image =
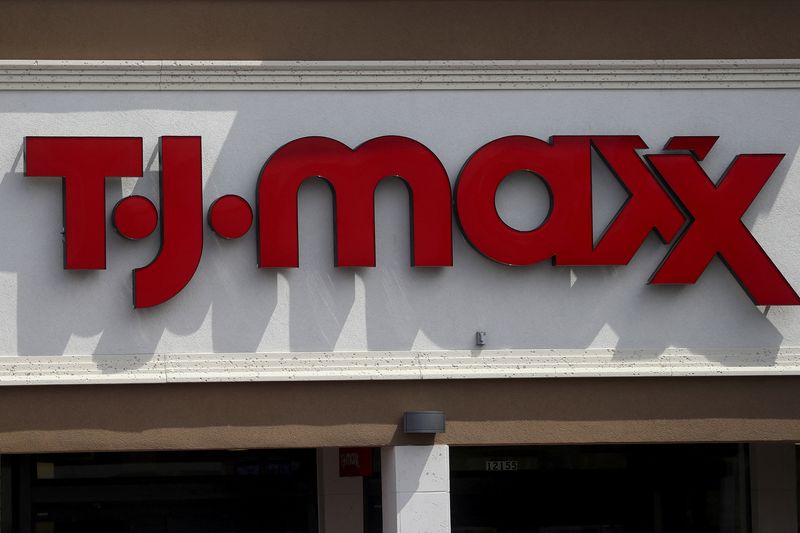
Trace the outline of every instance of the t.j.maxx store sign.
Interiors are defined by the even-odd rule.
[[[719,256],[756,305],[798,305],[800,298],[740,219],[786,155],[781,153],[748,153],[736,155],[720,179],[708,175],[701,164],[720,138],[716,136],[673,136],[659,153],[639,154],[650,147],[638,135],[557,135],[546,141],[525,135],[499,137],[478,148],[463,164],[452,192],[449,175],[433,150],[406,136],[380,136],[353,148],[329,137],[309,136],[288,142],[267,158],[258,177],[253,200],[232,194],[220,195],[203,213],[202,148],[201,136],[163,136],[159,140],[160,180],[160,217],[154,203],[142,195],[126,195],[109,211],[115,228],[124,237],[135,240],[149,236],[161,222],[161,248],[152,262],[133,271],[133,304],[138,308],[160,305],[188,286],[202,258],[204,217],[217,236],[231,240],[245,235],[252,225],[255,202],[259,268],[288,268],[300,266],[298,247],[298,189],[307,178],[320,176],[329,184],[334,197],[335,263],[337,267],[376,267],[374,191],[383,178],[399,177],[409,190],[412,267],[449,267],[453,266],[452,224],[454,210],[458,226],[474,249],[493,261],[512,266],[529,265],[550,259],[557,266],[628,265],[651,230],[670,248],[648,282],[655,285],[694,284],[715,256]],[[106,181],[113,177],[143,176],[143,139],[135,137],[67,137],[33,136],[25,138],[25,176],[61,178],[63,185],[64,269],[106,269]],[[544,221],[537,228],[522,232],[504,223],[495,205],[498,188],[506,177],[523,170],[543,179],[551,205]],[[595,243],[593,226],[592,153],[598,155],[629,196]],[[26,206],[38,210],[54,206]]]

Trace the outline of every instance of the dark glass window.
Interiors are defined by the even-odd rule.
[[[244,450],[152,453],[99,453],[2,456],[3,474],[1,516],[3,532],[26,533],[247,533],[253,532],[308,533],[317,531],[316,466],[315,450]]]
[[[535,447],[451,447],[450,452],[452,533],[744,533],[749,531],[748,464],[745,445],[716,445],[541,446]]]

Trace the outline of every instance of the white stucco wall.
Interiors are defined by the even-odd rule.
[[[702,165],[711,176],[719,177],[736,153],[780,152],[787,155],[743,219],[796,291],[800,281],[800,89],[633,89],[621,90],[159,92],[11,91],[0,96],[0,356],[0,382],[79,380],[163,380],[170,369],[173,379],[309,379],[331,377],[425,377],[423,367],[434,377],[458,376],[466,368],[476,369],[472,375],[629,374],[645,373],[792,372],[800,371],[800,308],[757,308],[717,258],[695,286],[656,287],[645,284],[669,249],[652,234],[628,266],[565,268],[542,263],[528,267],[508,267],[491,262],[470,247],[454,223],[454,267],[437,269],[409,268],[409,230],[407,190],[395,179],[382,183],[376,195],[377,269],[346,269],[333,267],[332,205],[328,188],[318,181],[305,183],[300,192],[300,269],[258,270],[254,229],[237,241],[222,241],[206,225],[203,258],[192,282],[176,297],[157,308],[134,310],[131,304],[131,269],[148,264],[158,251],[158,233],[141,242],[128,242],[107,227],[107,271],[77,272],[62,270],[60,180],[23,177],[23,138],[28,135],[139,136],[144,139],[145,178],[107,181],[107,212],[121,196],[134,192],[158,201],[156,148],[159,135],[202,135],[205,206],[226,192],[242,195],[254,205],[257,175],[268,156],[284,143],[308,135],[325,135],[353,146],[378,135],[405,135],[424,143],[440,158],[454,183],[461,166],[480,145],[504,135],[523,134],[545,139],[556,134],[637,134],[657,150],[673,135],[720,135],[720,141]],[[547,198],[540,182],[522,175],[508,181],[498,195],[499,210],[513,223],[535,225],[546,212]],[[625,193],[597,158],[594,180],[597,236],[625,199]],[[487,332],[485,351],[476,351],[475,331]]]

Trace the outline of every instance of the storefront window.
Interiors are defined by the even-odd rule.
[[[247,450],[235,451],[143,453],[100,453],[3,456],[2,533],[251,533],[267,531],[279,533],[311,533],[317,531],[316,463],[314,450]]]
[[[723,445],[542,446],[538,447],[454,447],[450,448],[451,466],[451,508],[453,533],[658,533],[666,532],[724,533],[749,531],[749,509],[746,447],[742,445]]]

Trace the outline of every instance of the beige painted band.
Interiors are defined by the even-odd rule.
[[[434,442],[454,445],[588,443],[800,441],[800,377],[697,377],[689,378],[608,378],[541,380],[448,380],[420,381],[186,384],[0,387],[3,414],[0,418],[0,453],[74,451],[260,448],[340,446],[373,446]],[[409,436],[402,433],[401,422],[405,410],[444,410],[447,418],[446,432],[435,436]]]

